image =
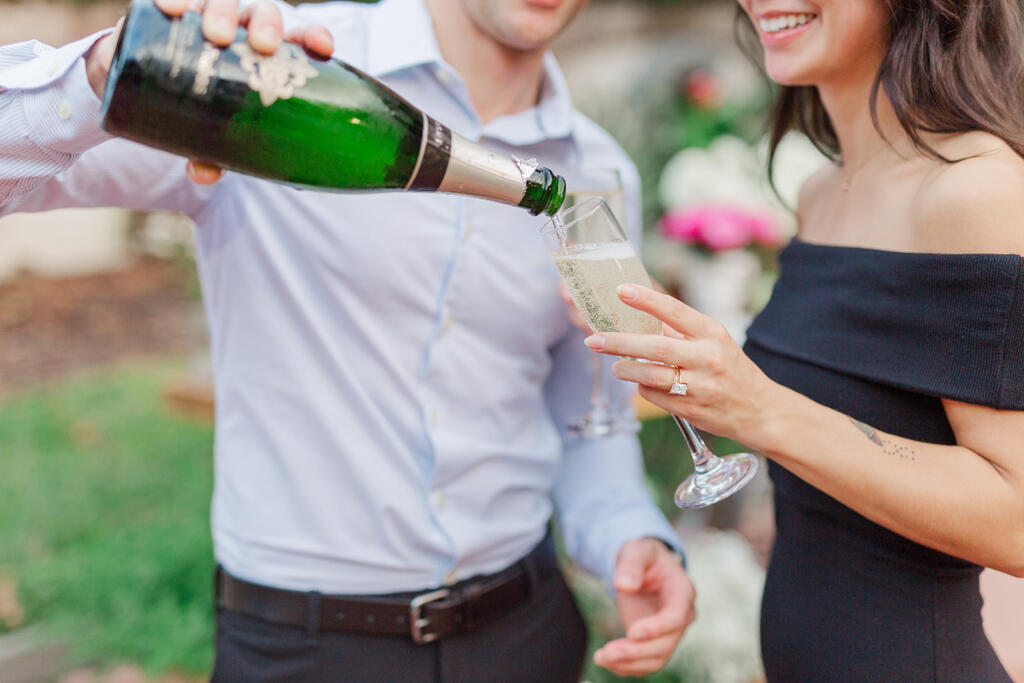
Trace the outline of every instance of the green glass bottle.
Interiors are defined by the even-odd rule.
[[[565,180],[533,162],[500,155],[458,135],[425,114],[378,81],[341,61],[312,59],[295,44],[285,44],[272,56],[258,55],[248,45],[242,28],[231,46],[221,49],[204,40],[197,12],[172,19],[161,12],[150,0],[134,0],[125,22],[107,82],[102,109],[103,127],[112,134],[228,169],[303,187],[344,191],[408,190],[455,193],[482,197],[526,208],[533,214],[555,215],[565,198]]]

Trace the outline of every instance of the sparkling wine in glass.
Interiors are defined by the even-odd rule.
[[[546,223],[542,231],[551,249],[551,256],[580,313],[595,332],[619,332],[643,334],[662,334],[662,323],[648,314],[628,306],[618,298],[617,287],[627,283],[651,287],[651,281],[641,261],[606,202],[596,197],[562,211]],[[720,501],[738,491],[753,479],[758,467],[757,458],[747,452],[721,458],[713,454],[693,426],[678,416],[673,416],[689,449],[695,467],[694,472],[681,483],[675,494],[675,505],[688,509],[702,508]]]
[[[580,438],[591,439],[603,437],[628,429],[634,429],[636,422],[631,415],[613,413],[605,385],[605,355],[594,352],[592,366],[592,387],[589,405],[584,415],[567,426],[569,431]],[[621,174],[618,169],[587,168],[567,171],[564,175],[568,189],[562,206],[566,209],[596,197],[603,198],[621,225],[626,222],[624,192]]]

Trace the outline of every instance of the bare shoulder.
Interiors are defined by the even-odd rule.
[[[826,190],[837,182],[838,176],[836,164],[828,163],[809,176],[804,182],[800,190],[798,200],[797,213],[801,220],[811,219],[814,213],[819,207],[819,199],[826,196]]]
[[[924,177],[914,203],[915,234],[919,243],[929,251],[961,253],[1016,253],[1024,255],[1024,159],[1002,140],[986,133],[970,133],[952,137],[938,146],[938,151],[949,158],[959,160],[952,163],[938,162]]]

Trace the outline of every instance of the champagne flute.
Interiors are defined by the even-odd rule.
[[[563,206],[566,209],[597,197],[603,198],[621,225],[626,222],[624,192],[621,175],[618,169],[585,169],[572,171],[565,174],[568,188]],[[587,410],[583,416],[568,426],[569,432],[583,439],[592,439],[610,435],[622,430],[624,423],[613,414],[609,401],[605,394],[604,379],[604,370],[605,360],[603,355],[595,352],[593,356],[593,381],[590,402]]]
[[[618,285],[627,283],[651,286],[651,281],[643,265],[608,205],[601,198],[593,198],[562,211],[546,223],[542,231],[551,251],[551,256],[580,313],[595,332],[620,332],[644,334],[662,334],[662,323],[651,315],[628,306],[617,297]],[[674,496],[677,507],[689,509],[703,508],[725,499],[742,488],[752,480],[758,468],[757,458],[747,452],[721,458],[712,453],[696,430],[686,420],[673,416],[682,434],[694,463],[694,472],[679,485]]]

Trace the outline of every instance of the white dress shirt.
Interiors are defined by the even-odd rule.
[[[359,595],[423,589],[506,568],[539,542],[554,511],[574,559],[609,582],[622,543],[649,535],[674,544],[677,536],[649,498],[634,433],[595,440],[576,440],[564,427],[587,411],[592,360],[556,291],[559,279],[538,232],[543,222],[520,209],[471,198],[434,194],[337,194],[303,191],[237,174],[205,188],[187,181],[183,159],[105,135],[99,125],[99,102],[87,83],[82,56],[98,37],[94,36],[56,50],[32,41],[0,49],[0,214],[84,205],[185,211],[195,222],[198,266],[210,328],[217,407],[212,525],[217,560],[236,577],[283,588]],[[639,182],[633,164],[605,132],[574,110],[555,59],[547,54],[545,87],[537,107],[482,125],[460,77],[442,58],[423,0],[387,0],[376,7],[338,2],[283,9],[289,22],[323,23],[334,33],[338,57],[372,74],[455,131],[498,150],[538,159],[555,170],[618,168],[624,175],[631,236],[639,237]],[[612,391],[620,408],[627,404],[630,387],[613,379]]]

